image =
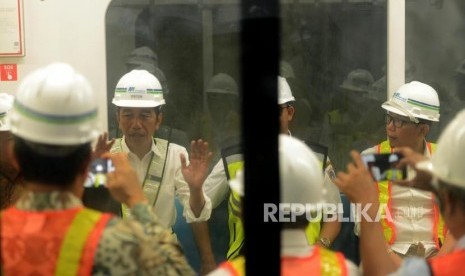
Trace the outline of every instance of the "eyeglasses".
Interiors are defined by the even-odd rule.
[[[278,105],[279,111],[280,116],[283,112],[283,110],[289,108],[291,105],[288,103],[282,105]]]
[[[398,118],[396,118],[388,114],[386,114],[385,117],[385,121],[386,125],[389,125],[392,121],[396,128],[400,128],[403,127],[404,124],[417,124],[409,120],[405,120]]]

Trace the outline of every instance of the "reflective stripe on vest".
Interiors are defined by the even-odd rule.
[[[305,232],[307,239],[308,243],[311,245],[315,244],[320,235],[321,229],[321,221],[319,222],[309,222],[305,230]],[[319,159],[320,166],[321,165],[324,171],[325,167]]]
[[[295,257],[285,256],[281,257],[281,275],[328,275],[332,276],[341,275],[346,275],[348,274],[344,256],[340,253],[335,252],[315,245],[314,250],[312,255],[304,257]]]
[[[2,217],[2,261],[2,266],[6,275],[18,274],[23,275],[91,275],[97,248],[101,235],[111,216],[110,214],[105,214],[86,208],[38,212],[32,211],[24,212],[13,207],[3,212]],[[3,254],[13,250],[16,254]]]
[[[385,208],[381,208],[381,218],[382,216],[381,224],[383,228],[384,232],[385,239],[389,244],[393,244],[396,239],[396,229],[391,216],[387,216],[386,212],[386,208],[388,209],[390,214],[392,214],[392,184],[388,181],[377,182],[377,186],[379,197],[379,202],[381,207],[386,206]],[[438,249],[444,241],[445,234],[447,231],[437,205],[434,201],[434,195],[432,195],[433,217],[433,228],[434,226],[433,232],[435,244]],[[377,146],[377,153],[389,153],[393,151],[390,145],[388,139]],[[432,155],[436,149],[436,144],[427,142],[426,144],[428,152]]]
[[[245,274],[245,257],[241,255],[231,260],[230,260],[223,262],[220,266],[220,268],[222,268],[229,272],[230,275],[237,276],[244,276]]]
[[[103,216],[103,214],[94,210],[83,208],[78,212],[70,225],[62,243],[57,261],[57,265],[55,275],[90,275],[92,271],[93,262],[98,242],[104,227],[110,216],[107,214]],[[99,234],[90,235],[92,231],[97,229],[97,224]],[[92,250],[84,250],[85,245],[86,246],[92,247]]]
[[[439,275],[439,276],[444,275],[463,275],[464,271],[463,264],[465,260],[465,249],[460,249],[451,253],[433,258],[428,259],[428,265],[429,265],[434,276]]]
[[[227,254],[227,259],[231,260],[238,256],[242,247],[244,243],[244,231],[241,216],[241,199],[239,195],[230,189],[230,193],[228,201],[228,223],[230,234],[229,248]],[[228,171],[231,178],[235,178],[236,174],[238,170],[243,168],[244,162],[242,161],[236,161],[228,164]]]
[[[149,202],[150,206],[155,206],[158,196],[162,179],[167,154],[168,146],[168,141],[163,139],[155,138],[155,144],[161,153],[165,153],[162,157],[152,154],[152,157],[144,179],[142,185],[144,193]],[[122,138],[119,138],[114,144],[111,150],[111,153],[123,152],[122,147]],[[124,204],[122,204],[122,211],[123,217],[128,217],[130,213],[130,209]]]

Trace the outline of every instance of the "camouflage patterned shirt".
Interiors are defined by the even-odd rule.
[[[138,204],[131,209],[132,217],[123,220],[117,217],[111,218],[104,230],[100,239],[94,261],[92,275],[195,275],[184,255],[180,246],[170,231],[161,225],[149,206],[145,204]],[[16,208],[27,211],[41,211],[60,210],[82,206],[82,202],[75,196],[68,192],[56,192],[44,193],[25,192],[16,203]]]

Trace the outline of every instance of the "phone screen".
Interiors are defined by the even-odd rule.
[[[405,179],[407,174],[406,167],[402,168],[398,168],[398,163],[402,157],[402,155],[398,153],[388,153],[384,154],[363,154],[362,157],[363,162],[370,172],[372,176],[375,181],[390,181],[401,180]]]
[[[106,184],[106,174],[114,170],[114,167],[110,159],[106,159],[96,158],[91,162],[88,175],[86,181],[84,185],[86,187],[96,187],[105,186]]]

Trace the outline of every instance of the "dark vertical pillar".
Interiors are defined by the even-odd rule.
[[[279,172],[277,146],[278,142],[279,124],[277,102],[277,84],[279,53],[279,5],[277,0],[242,0],[241,44],[242,80],[242,123],[245,166],[245,197],[243,207],[243,214],[245,222],[246,269],[247,275],[280,275],[280,227],[279,223],[264,222],[264,203],[279,203]]]

